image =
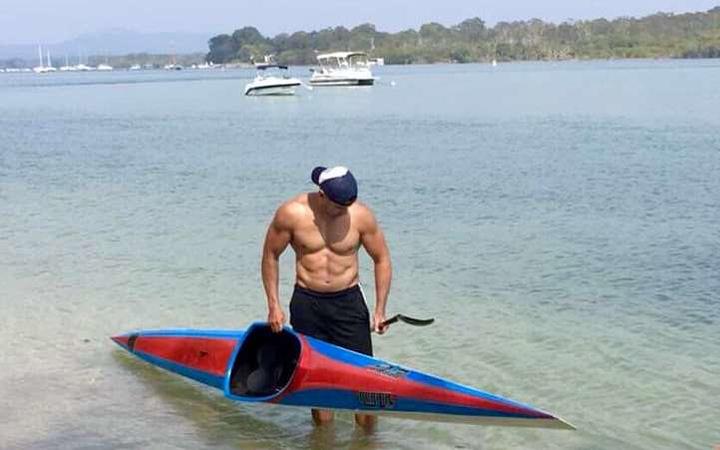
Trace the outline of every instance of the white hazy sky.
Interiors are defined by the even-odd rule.
[[[250,25],[254,26],[267,36],[273,36],[281,32],[308,31],[339,25],[350,27],[367,22],[375,24],[378,30],[394,32],[409,28],[417,29],[421,24],[433,21],[449,26],[471,17],[480,17],[490,24],[500,21],[524,20],[536,17],[547,21],[558,22],[568,19],[613,18],[620,16],[643,16],[660,11],[671,12],[705,11],[720,4],[720,0],[439,0],[271,0],[250,2],[245,0],[208,0],[189,2],[177,0],[3,0],[0,4],[0,45],[63,41],[83,33],[118,28],[144,32],[171,31],[182,31],[206,33],[210,36]]]

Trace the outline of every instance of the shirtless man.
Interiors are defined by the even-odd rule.
[[[279,207],[268,229],[264,245],[261,269],[268,307],[268,323],[273,331],[279,332],[286,320],[278,295],[279,273],[279,257],[290,243],[296,255],[296,282],[290,305],[290,323],[295,331],[365,354],[372,355],[371,330],[383,335],[388,326],[382,326],[386,312],[386,304],[391,282],[391,260],[383,233],[370,209],[357,200],[357,183],[351,172],[345,167],[316,167],[311,174],[312,181],[319,186],[319,191],[300,195],[286,202]],[[359,283],[358,250],[361,244],[374,261],[375,295],[375,307],[372,321]],[[333,411],[312,409],[312,418],[317,425],[333,421]],[[375,423],[375,416],[355,414],[356,424],[370,429]]]

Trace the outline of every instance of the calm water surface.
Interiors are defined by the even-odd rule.
[[[720,443],[720,94],[720,60],[692,61],[577,62],[381,68],[379,85],[371,88],[301,90],[295,98],[244,98],[241,93],[252,72],[115,73],[0,76],[0,422],[0,449],[82,448],[403,449],[427,448],[708,449]],[[559,414],[579,427],[577,432],[479,427],[385,419],[371,437],[355,432],[350,415],[340,415],[333,429],[314,430],[304,410],[231,403],[218,393],[146,365],[116,349],[107,336],[135,328],[178,327],[241,328],[266,316],[258,265],[265,228],[279,202],[311,186],[308,173],[317,164],[350,165],[359,180],[361,197],[375,209],[390,243],[396,272],[388,311],[437,318],[432,328],[394,327],[391,333],[375,340],[376,353],[383,358],[521,400]],[[281,292],[286,304],[292,285],[292,255],[282,258]],[[373,284],[369,258],[362,257],[364,281]]]

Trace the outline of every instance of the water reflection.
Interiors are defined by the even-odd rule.
[[[357,450],[372,450],[382,447],[378,431],[370,432],[355,428],[351,414],[336,414],[335,423],[315,428],[312,424],[309,412],[304,409],[278,406],[243,404],[231,401],[208,389],[140,361],[121,350],[113,351],[113,359],[125,370],[131,372],[138,382],[150,388],[153,394],[172,409],[173,414],[188,420],[202,441],[203,446],[262,449],[289,448],[327,449],[346,448]]]

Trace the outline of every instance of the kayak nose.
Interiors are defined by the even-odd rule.
[[[129,351],[132,352],[134,348],[134,343],[138,336],[136,333],[127,334],[112,336],[111,339],[117,344]]]
[[[115,336],[112,336],[110,339],[114,341],[117,344],[123,347],[127,347],[127,344],[129,339],[127,335],[119,335]]]

